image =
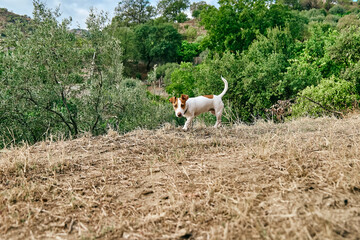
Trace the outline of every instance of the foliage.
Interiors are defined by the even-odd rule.
[[[190,10],[193,18],[199,18],[202,11],[207,9],[211,6],[209,5],[204,1],[200,1],[198,2],[193,2],[190,6]]]
[[[235,2],[228,0],[219,1],[220,6],[219,9],[212,7],[201,13],[201,21],[208,33],[208,42],[207,47],[218,52],[224,52],[225,50],[232,51],[241,51],[247,48],[255,37],[261,26],[265,26],[263,18],[267,9],[264,1],[260,0],[252,1],[247,1],[243,0]]]
[[[121,25],[129,26],[132,25],[141,24],[145,23],[149,21],[156,15],[156,11],[155,7],[151,6],[149,0],[123,0],[118,3],[118,5],[115,9],[115,18],[117,22],[121,23]]]
[[[172,95],[187,94],[191,96],[220,93],[224,87],[220,77],[224,76],[229,81],[229,88],[224,100],[233,119],[250,122],[259,117],[266,118],[266,110],[281,100],[289,101],[298,98],[294,108],[294,116],[310,115],[317,116],[327,112],[306,98],[310,98],[327,108],[339,111],[350,108],[360,92],[360,41],[358,7],[346,0],[336,3],[329,0],[325,2],[314,0],[281,0],[273,2],[262,0],[219,0],[219,8],[200,2],[191,4],[191,10],[205,28],[207,34],[197,37],[195,27],[186,27],[182,37],[176,29],[174,22],[183,22],[187,17],[184,11],[190,4],[189,0],[161,0],[157,6],[161,16],[154,18],[154,9],[148,0],[124,1],[119,2],[116,15],[109,26],[107,14],[91,9],[87,22],[88,30],[81,36],[69,30],[70,20],[57,21],[60,10],[49,11],[40,1],[36,0],[33,20],[27,23],[28,31],[24,31],[24,22],[6,28],[6,38],[1,40],[0,67],[0,144],[23,141],[36,142],[50,134],[68,137],[90,132],[95,135],[105,133],[108,127],[124,132],[138,127],[153,128],[166,121],[173,121],[174,117],[164,98],[148,93],[141,82],[123,77],[134,75],[129,69],[139,68],[137,64],[146,64],[148,72],[153,64],[157,64],[156,71],[147,74],[154,80],[164,80],[166,91]],[[196,56],[202,60],[191,64]]]
[[[170,84],[171,82],[171,75],[174,70],[180,67],[181,66],[177,63],[168,63],[158,66],[156,73],[156,78],[159,79],[163,79],[166,86]]]
[[[359,97],[359,96],[355,94],[354,88],[354,84],[350,82],[332,77],[333,78],[327,79],[323,79],[318,86],[312,86],[308,87],[299,93],[299,96],[296,103],[292,108],[292,117],[307,116],[311,116],[316,117],[324,115],[331,115],[334,113],[330,111],[343,111],[347,109],[352,107],[354,103]],[[308,98],[309,98],[319,104],[312,103]]]
[[[196,28],[195,28],[191,26],[186,25],[185,27],[187,27],[185,31],[185,33],[183,33],[183,35],[185,39],[186,40],[192,42],[195,40],[196,40],[197,34],[198,34]]]
[[[333,7],[329,9],[329,13],[334,15],[338,15],[342,16],[346,13],[346,9],[340,5],[337,5],[333,6]]]
[[[325,23],[329,23],[329,24],[333,26],[331,27],[336,27],[338,22],[341,17],[337,15],[334,15],[330,14],[326,16],[324,22]]]
[[[145,24],[135,27],[135,38],[139,53],[142,60],[146,62],[148,70],[150,69],[150,65],[154,60],[163,61],[175,61],[177,57],[177,51],[181,44],[181,36],[175,28],[170,24]]]
[[[195,95],[194,90],[194,86],[195,80],[192,71],[193,70],[192,63],[188,63],[182,62],[179,68],[174,69],[172,73],[171,74],[171,84],[170,84],[166,87],[166,91],[171,95],[178,97],[182,94],[186,94],[190,96],[190,97],[194,97]]]
[[[265,16],[265,23],[260,30],[260,33],[266,33],[267,29],[278,28],[283,29],[287,28],[290,32],[293,39],[303,40],[304,35],[306,31],[306,24],[308,23],[308,19],[300,14],[296,11],[290,11],[289,8],[282,5],[272,4],[268,10]]]
[[[327,14],[325,10],[323,9],[317,9],[313,8],[308,11],[303,11],[302,14],[308,18],[310,22],[311,21],[320,22],[324,21],[325,18]]]
[[[282,92],[283,96],[287,99],[294,97],[300,91],[309,86],[316,86],[320,81],[322,77],[321,73],[319,69],[314,63],[316,62],[310,63],[303,58],[298,59],[291,60],[291,65],[288,67],[286,72],[284,75],[284,79],[281,85],[280,91]]]
[[[333,44],[326,46],[327,57],[336,65],[338,69],[344,68],[349,66],[350,64],[358,62],[360,59],[360,32],[358,27],[354,26],[349,28],[342,31],[334,40]]]
[[[5,96],[2,103],[2,107],[7,113],[5,121],[1,122],[1,131],[6,133],[6,125],[10,123],[12,119],[17,119],[10,124],[13,133],[7,132],[8,137],[10,133],[18,139],[23,139],[32,142],[38,141],[49,129],[53,129],[73,135],[77,135],[80,132],[78,118],[79,108],[76,100],[69,97],[72,91],[71,86],[82,80],[81,66],[87,53],[80,51],[76,46],[77,42],[75,36],[67,31],[68,20],[64,20],[61,24],[57,23],[54,16],[58,14],[57,11],[53,13],[46,9],[43,4],[34,0],[34,18],[33,22],[35,31],[29,36],[25,36],[19,29],[14,26],[6,39],[8,46],[14,48],[13,52],[9,52],[4,59],[4,75],[1,83],[2,95]],[[75,59],[73,56],[79,56]]]
[[[315,0],[300,0],[300,2],[301,8],[305,10],[318,9],[321,7],[321,1]]]
[[[269,8],[266,1],[260,0],[253,1],[245,0],[238,1],[235,3],[230,0],[221,0],[219,9],[212,7],[201,13],[201,21],[208,33],[208,38],[204,41],[209,49],[219,52],[229,51],[233,52],[246,50],[259,33],[265,34],[267,29],[275,27],[279,27],[283,28],[287,26],[291,29],[294,38],[302,38],[305,29],[306,19],[282,5],[272,4],[271,3]]]
[[[243,107],[248,117],[243,120],[249,121],[249,116],[252,115],[259,117],[261,116],[264,117],[264,109],[268,108],[278,100],[279,100],[279,95],[278,91],[279,85],[282,79],[282,73],[285,69],[284,70],[285,62],[285,58],[284,54],[280,53],[272,53],[262,58],[258,58],[259,62],[253,61],[248,61],[251,60],[247,57],[244,58],[245,64],[244,75],[242,80],[244,89],[243,93],[246,99],[246,103]]]
[[[198,56],[200,53],[201,52],[200,45],[199,43],[190,43],[186,41],[182,41],[181,47],[180,48],[178,52],[178,54],[180,61],[189,62],[193,62],[194,57]]]
[[[231,99],[233,111],[239,113],[241,119],[245,121],[252,121],[252,115],[259,116],[263,116],[265,108],[269,107],[280,98],[279,87],[283,78],[283,74],[286,70],[286,57],[290,48],[291,40],[289,32],[280,31],[278,28],[268,32],[268,37],[262,36],[250,46],[249,50],[241,55],[235,55],[228,52],[221,56],[216,55],[214,58],[205,60],[203,63],[195,67],[190,64],[182,64],[182,68],[174,71],[171,77],[172,82],[167,88],[167,92],[176,94],[185,93],[199,95],[214,93],[219,94],[224,87],[220,77],[222,75],[228,80],[230,87],[224,99]]]
[[[124,75],[127,76],[131,76],[133,73],[132,64],[140,58],[138,50],[138,47],[135,40],[135,33],[133,28],[129,27],[123,27],[117,22],[113,20],[110,26],[107,26],[104,32],[108,33],[109,35],[115,39],[119,40],[121,44],[122,56],[122,61],[124,65]]]
[[[349,28],[351,26],[360,27],[360,20],[358,16],[353,14],[349,14],[351,15],[346,15],[342,17],[338,20],[337,29],[341,30],[347,28]]]
[[[312,35],[302,44],[302,48],[300,51],[299,56],[296,57],[302,62],[306,61],[315,68],[319,68],[314,71],[320,70],[323,77],[329,77],[339,71],[327,55],[326,57],[326,46],[332,45],[336,38],[338,33],[331,29],[330,25],[321,23],[312,23],[309,29],[309,33]]]
[[[184,18],[184,13],[182,12],[190,6],[190,1],[188,0],[160,0],[157,5],[157,8],[161,15],[166,21],[171,22],[176,22],[174,21],[180,22],[178,21],[183,22]]]
[[[112,128],[120,132],[127,132],[137,128],[141,128],[152,129],[158,127],[160,123],[171,122],[173,118],[173,114],[172,109],[165,104],[150,100],[147,96],[145,86],[140,81],[132,79],[124,79],[110,94],[110,98],[113,99],[111,104],[115,111],[108,111],[110,121],[108,123]]]
[[[80,39],[68,29],[70,21],[66,19],[59,24],[55,18],[60,16],[57,10],[53,12],[47,9],[44,4],[34,0],[34,17],[31,23],[34,30],[31,34],[26,35],[15,25],[7,30],[8,34],[3,44],[11,51],[1,54],[0,97],[0,141],[2,146],[23,141],[31,143],[41,140],[50,134],[56,136],[75,137],[84,132],[90,132],[95,135],[104,133],[109,126],[122,131],[127,131],[139,127],[153,127],[165,120],[170,121],[166,116],[167,108],[161,104],[149,101],[145,90],[140,83],[133,81],[124,81],[122,75],[122,58],[121,43],[103,30],[107,19],[105,15],[97,15],[92,11],[87,21],[89,31],[86,39]],[[151,119],[150,114],[156,117]]]
[[[302,8],[299,0],[277,0],[276,2],[277,4],[281,4],[287,6],[292,9],[297,10],[301,10],[301,8]]]
[[[183,23],[187,21],[188,19],[187,14],[186,14],[183,12],[180,13],[176,16],[175,21],[178,23]]]
[[[352,64],[341,73],[340,77],[345,80],[351,82],[355,85],[356,93],[356,94],[360,95],[360,61],[356,63],[354,63]]]

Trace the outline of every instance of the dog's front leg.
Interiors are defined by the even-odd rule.
[[[187,122],[186,120],[184,127],[183,128],[184,131],[187,131],[189,127],[189,126],[191,123],[193,119],[193,117],[191,117],[187,118]]]

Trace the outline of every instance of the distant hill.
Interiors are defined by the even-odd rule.
[[[21,23],[22,23],[22,27],[23,31],[24,31],[28,30],[27,25],[31,19],[29,16],[23,15],[19,15],[9,11],[5,8],[0,8],[0,37],[5,37],[4,31],[7,25],[15,23],[18,21]]]
[[[4,8],[0,8],[0,35],[3,36],[4,36],[3,32],[7,25],[14,23],[15,23],[18,21],[23,24],[23,29],[29,29],[25,26],[31,21],[31,18],[29,16],[23,15],[19,15],[15,13],[8,11],[8,9]],[[83,29],[71,29],[73,30],[69,30],[77,35],[83,36],[87,34],[87,30]]]
[[[5,8],[0,8],[0,31],[5,30],[3,29],[7,26],[6,25],[19,21],[26,24],[27,23],[31,20],[30,17],[29,17],[25,15],[19,15],[9,11]]]

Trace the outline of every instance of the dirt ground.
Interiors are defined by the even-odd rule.
[[[259,122],[251,126],[244,125],[228,126],[216,129],[199,124],[187,132],[169,125],[154,131],[140,130],[121,135],[111,131],[105,136],[94,137],[86,136],[73,140],[55,142],[50,140],[35,145],[0,150],[0,239],[360,239],[360,115],[354,115],[342,120],[332,118],[306,119],[280,124]]]

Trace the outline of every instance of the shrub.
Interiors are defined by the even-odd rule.
[[[197,35],[197,30],[193,27],[188,25],[184,26],[187,27],[185,31],[184,35],[187,41],[194,41],[196,39]]]
[[[284,99],[293,98],[300,91],[309,86],[316,86],[320,81],[322,77],[321,73],[318,67],[314,63],[310,63],[301,59],[292,59],[290,67],[288,67],[287,71],[284,75],[284,80],[282,84],[281,83],[281,88],[280,92],[283,92]]]
[[[126,79],[112,89],[109,93],[112,103],[111,110],[106,112],[105,118],[107,119],[106,124],[121,132],[125,132],[140,128],[152,129],[158,127],[161,123],[170,122],[174,119],[171,107],[164,101],[151,100],[146,93],[146,88],[141,81],[130,79]]]
[[[323,9],[319,9],[313,8],[307,11],[304,11],[301,13],[309,19],[309,21],[321,22],[325,19],[326,15],[326,11]]]
[[[327,23],[334,27],[336,27],[340,18],[341,18],[340,16],[336,15],[328,14],[330,15],[327,15],[324,21],[324,23]]]
[[[318,86],[312,86],[308,87],[299,93],[296,104],[293,105],[292,110],[292,117],[309,116],[317,117],[324,115],[332,115],[333,113],[324,109],[323,107],[331,110],[338,111],[343,111],[352,107],[354,103],[359,97],[355,92],[354,83],[332,77],[333,78],[327,79],[323,79]],[[318,103],[316,104],[308,100],[307,97]],[[317,104],[322,104],[320,106]]]
[[[180,48],[178,52],[179,59],[180,61],[189,62],[193,62],[194,57],[198,56],[200,53],[201,52],[200,45],[199,43],[190,43],[186,41],[182,41],[181,47]]]
[[[356,91],[357,94],[360,95],[360,60],[358,63],[352,64],[341,73],[340,77],[345,80],[351,82],[355,85]]]
[[[343,17],[339,19],[337,26],[338,29],[341,30],[347,28],[349,28],[351,26],[360,27],[360,21],[358,16],[351,14],[350,15],[346,15]]]
[[[182,62],[180,66],[181,67],[176,69],[172,72],[171,77],[171,82],[166,88],[166,92],[171,95],[175,95],[177,97],[181,95],[179,94],[186,94],[190,96],[190,97],[194,97],[195,84],[195,80],[193,74],[193,68],[192,63],[188,63]]]
[[[352,63],[357,63],[360,59],[360,33],[359,28],[355,26],[351,26],[350,28],[342,30],[338,37],[337,35],[333,44],[329,44],[326,48],[327,56],[330,59],[336,64],[338,68],[342,69],[348,66]]]
[[[174,70],[180,67],[181,66],[177,63],[165,63],[167,64],[160,65],[157,67],[156,72],[156,78],[158,79],[162,78],[166,87],[167,86],[171,83],[171,75]],[[151,74],[150,72],[149,74]]]
[[[76,35],[68,31],[70,21],[66,19],[59,24],[54,16],[58,14],[46,9],[44,5],[34,0],[35,10],[34,18],[31,23],[34,31],[25,35],[18,26],[8,29],[9,33],[3,44],[11,50],[0,57],[0,146],[25,141],[31,143],[44,139],[47,135],[75,137],[84,132],[90,132],[95,135],[105,133],[109,125],[122,132],[131,130],[137,127],[145,127],[152,128],[165,121],[170,120],[170,110],[167,105],[148,98],[144,87],[139,81],[131,80],[124,80],[122,74],[122,54],[120,42],[102,30],[105,18],[91,13],[87,21],[89,32],[86,39],[81,39],[82,45]]]
[[[342,6],[340,5],[337,5],[333,6],[333,7],[329,9],[329,13],[334,15],[338,15],[342,16],[346,13],[346,9]]]

